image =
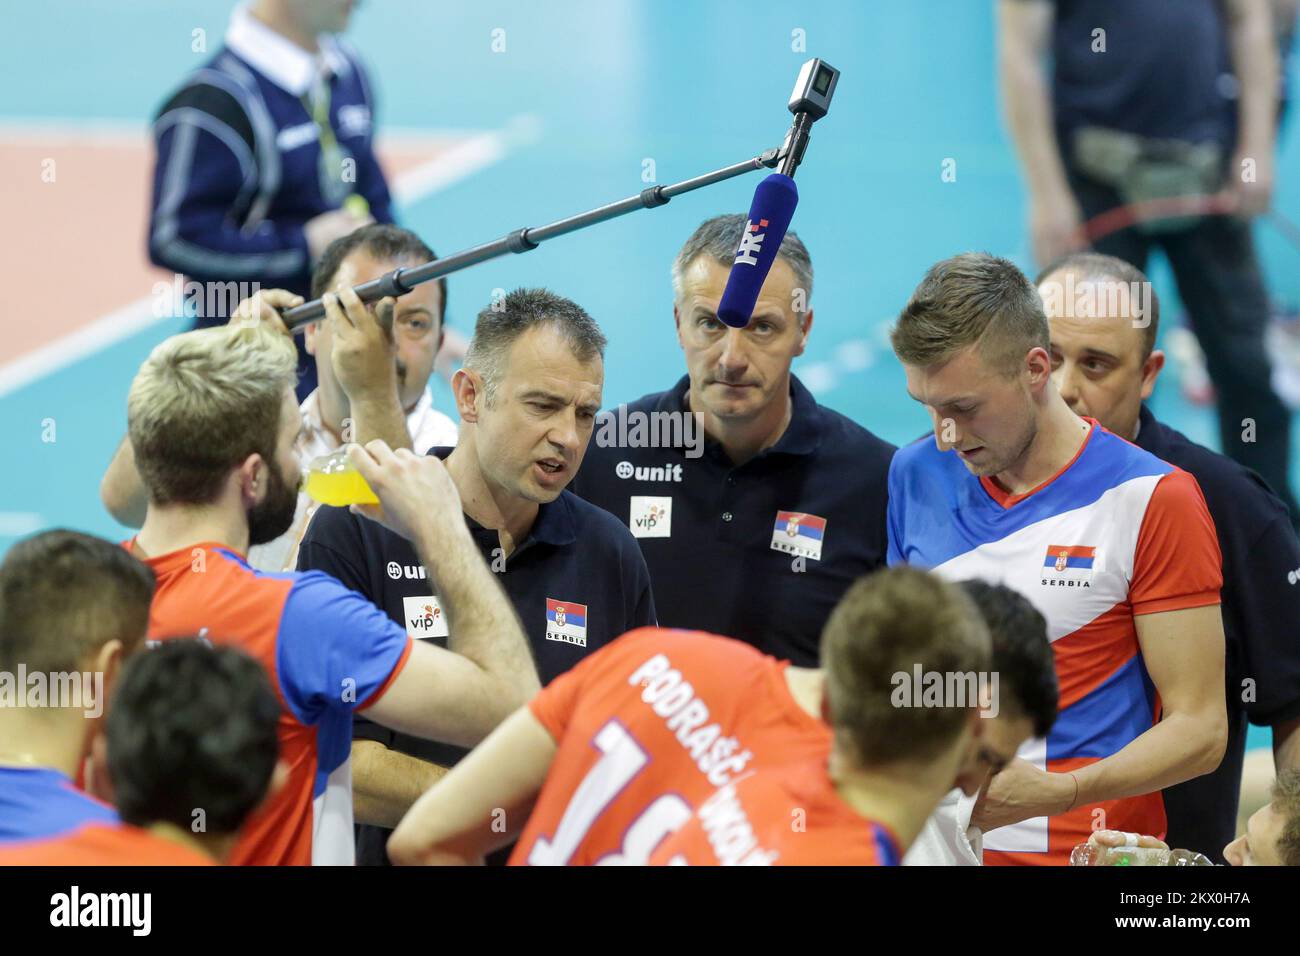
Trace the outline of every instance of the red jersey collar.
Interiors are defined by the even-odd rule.
[[[990,477],[980,475],[979,482],[986,492],[1001,508],[1008,509],[1038,492],[1056,480],[1073,466],[1090,442],[1091,438],[1101,426],[1096,420],[1085,416],[1079,416],[1089,423],[1090,427],[1079,447],[1071,459],[1056,472],[1032,489],[1019,494],[1012,494],[1004,490]]]

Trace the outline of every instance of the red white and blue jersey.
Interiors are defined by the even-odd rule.
[[[1066,772],[1110,756],[1152,727],[1159,714],[1160,702],[1140,656],[1135,620],[1140,615],[1219,604],[1222,579],[1216,532],[1195,478],[1089,421],[1092,427],[1075,458],[1049,480],[1022,495],[1008,495],[989,479],[971,475],[954,451],[940,452],[932,440],[921,440],[897,453],[890,472],[888,516],[889,564],[913,563],[953,580],[977,578],[1006,585],[1026,596],[1045,617],[1054,652],[1060,694],[1058,719],[1046,739],[1030,740],[1019,755],[1044,770]],[[1166,821],[1160,792],[1084,806],[1058,816],[1037,818],[988,832],[984,837],[985,863],[1065,863],[1072,846],[1089,838],[1096,808],[1104,809],[1107,828],[1163,835]]]
[[[198,635],[215,644],[237,647],[263,663],[282,706],[278,729],[280,756],[290,773],[283,790],[246,823],[230,860],[233,865],[352,864],[354,855],[350,756],[353,712],[377,702],[406,663],[412,643],[405,630],[365,599],[322,572],[263,573],[252,569],[241,555],[219,544],[203,543],[146,561],[158,577],[148,634],[150,640]]]
[[[72,832],[88,824],[116,825],[120,822],[117,812],[110,806],[79,790],[68,776],[55,769],[42,767],[0,767],[0,847],[20,842],[56,838]]]

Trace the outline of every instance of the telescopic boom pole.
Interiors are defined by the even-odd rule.
[[[371,303],[390,296],[399,297],[419,285],[503,255],[531,251],[543,242],[634,211],[662,206],[674,197],[763,168],[781,167],[790,176],[803,158],[812,122],[825,115],[840,73],[817,58],[803,64],[788,107],[796,118],[782,146],[771,148],[750,159],[675,184],[650,187],[633,196],[543,226],[518,229],[498,239],[418,266],[401,268],[353,288],[362,302]],[[316,299],[285,311],[281,317],[290,330],[295,332],[325,317],[323,301]]]

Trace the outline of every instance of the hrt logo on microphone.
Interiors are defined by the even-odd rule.
[[[767,219],[760,219],[757,225],[748,219],[745,230],[742,234],[741,241],[736,254],[735,263],[740,264],[756,265],[766,233],[757,231],[761,228],[765,230],[769,223]]]

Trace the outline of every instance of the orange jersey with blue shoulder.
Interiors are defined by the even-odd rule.
[[[708,794],[753,769],[828,753],[831,731],[792,698],[784,673],[788,665],[735,640],[695,631],[643,627],[624,635],[552,681],[528,706],[556,742],[557,751],[534,808],[510,858],[511,865],[645,864],[663,839],[685,823]]]
[[[897,866],[903,853],[890,827],[859,815],[839,796],[828,775],[825,758],[800,764],[756,771],[718,789],[702,803],[690,821],[667,839],[651,857],[651,865],[738,866]]]
[[[120,823],[119,816],[113,807],[78,788],[67,774],[53,768],[33,766],[0,766],[0,850],[15,843],[55,838],[93,823],[111,825]]]
[[[9,866],[211,866],[216,864],[210,857],[196,850],[157,836],[144,829],[128,825],[88,824],[80,828],[53,838],[18,842],[0,848],[0,867]]]
[[[148,632],[150,642],[194,635],[218,645],[235,646],[259,660],[266,669],[281,705],[278,734],[281,761],[288,766],[288,779],[282,790],[249,819],[229,860],[234,865],[352,864],[355,859],[350,764],[353,713],[377,702],[404,667],[412,645],[405,630],[367,600],[321,571],[270,573],[254,570],[240,554],[220,544],[200,543],[195,546],[145,560],[158,578]]]

